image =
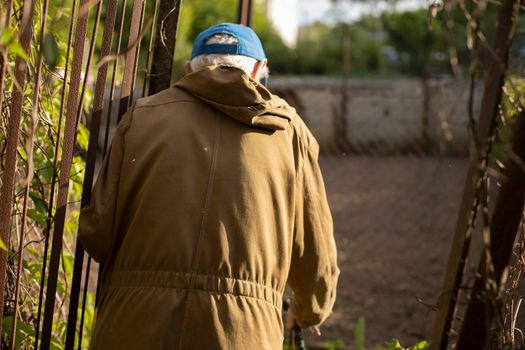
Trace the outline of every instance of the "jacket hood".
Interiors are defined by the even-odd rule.
[[[247,125],[260,127],[272,130],[284,130],[295,115],[295,109],[287,104],[285,100],[273,94],[261,84],[252,79],[241,69],[229,66],[209,66],[185,76],[176,85],[202,101],[212,106],[234,119]]]

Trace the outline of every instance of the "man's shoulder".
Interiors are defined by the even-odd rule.
[[[318,148],[318,143],[314,136],[309,129],[303,118],[296,113],[294,117],[291,121],[291,125],[299,141],[303,144],[308,148],[311,147]]]
[[[135,104],[134,108],[144,108],[153,107],[172,104],[178,103],[191,102],[195,102],[199,103],[199,100],[184,90],[175,86],[172,86],[153,95],[148,96],[138,99]]]

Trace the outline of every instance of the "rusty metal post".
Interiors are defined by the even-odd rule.
[[[493,47],[493,56],[485,78],[485,86],[481,106],[481,110],[474,140],[477,147],[469,168],[451,249],[447,268],[440,298],[438,302],[438,308],[432,336],[431,350],[446,350],[448,343],[448,339],[456,304],[456,300],[463,276],[463,272],[470,242],[471,228],[474,224],[479,202],[479,195],[485,173],[491,144],[490,139],[493,134],[495,122],[498,112],[508,61],[508,57],[520,7],[520,0],[506,0],[501,3]]]
[[[252,24],[252,9],[253,1],[251,0],[239,0],[238,9],[238,13],[237,22],[240,24],[247,26],[251,26]]]
[[[179,16],[182,0],[160,0],[157,23],[155,29],[155,37],[149,77],[148,95],[152,95],[169,87],[171,83],[171,77],[173,62],[173,58],[176,42]]]
[[[63,235],[68,195],[70,175],[70,170],[72,165],[73,151],[76,135],[76,119],[78,111],[79,93],[82,69],[82,64],[89,11],[78,11],[77,20],[77,26],[74,44],[71,78],[64,133],[64,140],[61,165],[54,227],[50,260],[43,324],[41,346],[41,350],[48,350],[50,347],[58,278],[58,274],[63,241]],[[79,9],[88,8],[90,0],[81,0]]]
[[[25,82],[26,81],[27,63],[23,58],[17,57],[15,64],[15,72],[14,79],[18,82],[19,87],[15,86],[12,93],[7,136],[6,153],[5,164],[2,175],[2,187],[0,191],[0,239],[8,246],[10,237],[11,223],[11,217],[15,180],[16,163],[18,139],[20,125]],[[20,32],[20,42],[23,49],[27,54],[30,50],[30,47],[33,31],[32,21],[34,12],[35,4],[34,0],[25,0]],[[4,300],[7,266],[7,252],[0,249],[0,333],[1,335],[4,307]]]
[[[72,278],[68,317],[67,321],[65,350],[72,350],[74,346],[78,313],[79,298],[81,286],[84,255],[84,250],[79,240],[77,238],[75,250],[73,274]],[[88,81],[90,65],[94,51],[103,1],[104,0],[100,0],[97,6],[96,18],[93,28],[90,45],[91,45],[87,60],[85,77],[82,88],[78,110],[77,111],[76,122],[77,128],[83,109],[83,100],[86,86]],[[108,6],[106,14],[106,21],[104,33],[109,37],[109,46],[111,46],[111,41],[116,10],[116,1],[108,2]],[[91,183],[93,175],[88,169],[90,165],[86,160],[86,171],[83,186],[88,185],[90,189],[86,192],[91,192]],[[103,36],[103,46],[101,50],[101,55],[105,55],[109,50],[106,36]],[[96,126],[94,122],[90,131],[90,144],[92,137],[98,137],[98,129],[94,130]],[[95,94],[94,108],[98,109],[100,102],[95,99],[100,99],[100,91],[96,91]],[[79,336],[79,346],[83,341]],[[86,271],[86,275],[89,275],[89,267]],[[102,66],[107,70],[107,63]],[[84,199],[85,192],[83,190],[82,199]],[[111,26],[109,33],[105,31]],[[89,159],[93,164],[94,168],[94,160]],[[84,309],[81,310],[83,315]],[[113,9],[115,13],[111,13]],[[89,148],[88,150],[88,158],[89,156]],[[115,3],[113,7],[111,5]]]
[[[525,111],[518,116],[517,124],[514,129],[514,139],[510,158],[505,167],[503,180],[496,199],[490,227],[490,254],[493,260],[495,287],[499,291],[504,281],[504,271],[512,256],[514,244],[519,228],[523,213],[525,201],[525,170],[523,166],[525,162]],[[485,278],[479,277],[474,284],[457,345],[457,349],[483,349],[487,341],[488,332],[494,318],[493,300],[487,300],[487,296],[490,295]],[[484,254],[481,255],[478,271],[480,277],[485,275],[487,264]]]
[[[31,128],[29,133],[29,137],[26,148],[27,158],[27,166],[23,202],[23,206],[19,242],[18,259],[15,288],[15,296],[13,316],[11,328],[11,336],[9,348],[15,350],[17,331],[16,333],[19,306],[23,258],[24,243],[28,206],[29,193],[32,181],[34,168],[33,165],[34,140],[39,120],[39,107],[41,88],[43,60],[43,46],[47,21],[47,17],[49,6],[49,2],[45,0],[44,1],[41,17],[41,26],[39,36],[39,42],[37,58],[36,71],[33,90],[31,117]]]
[[[41,273],[39,297],[37,311],[37,317],[35,323],[35,349],[38,349],[38,346],[40,334],[40,327],[42,315],[42,309],[46,272],[49,247],[49,241],[52,224],[53,206],[54,202],[55,188],[57,184],[57,179],[58,175],[56,171],[57,167],[60,147],[59,147],[61,136],[61,130],[66,92],[66,88],[68,84],[69,61],[71,46],[72,46],[73,30],[75,21],[77,8],[77,0],[73,0],[72,5],[72,12],[70,22],[68,38],[68,47],[66,52],[65,67],[63,79],[59,114],[58,127],[56,135],[55,146],[53,161],[53,171],[49,198],[48,203],[48,217],[46,221],[46,227],[44,232],[45,238]]]
[[[0,111],[2,110],[3,100],[4,86],[4,82],[6,73],[7,61],[7,51],[8,53],[7,47],[3,46],[0,50]],[[6,16],[4,24],[4,28],[10,28],[11,19],[12,15],[11,14],[13,4],[13,0],[8,0],[1,9],[4,11],[4,15]],[[0,328],[1,330],[1,325]]]
[[[105,63],[99,67],[95,87],[89,142],[86,160],[86,167],[84,179],[81,203],[81,207],[85,206],[90,202],[97,156],[100,131],[101,118],[104,104],[104,95],[107,77],[108,67],[108,63]],[[103,38],[100,54],[101,58],[110,55],[118,4],[118,0],[108,0],[106,7],[106,16],[104,25]],[[70,312],[68,319],[67,338],[74,338],[76,327],[76,313],[78,308],[80,289],[71,292],[70,301]],[[81,344],[84,312],[90,268],[89,259],[84,284],[84,291],[79,336],[79,345]],[[75,263],[74,268],[72,285],[80,285],[81,279],[81,273],[75,271],[77,270],[82,271],[83,259],[79,258]],[[76,243],[79,248],[82,246],[78,238]]]
[[[140,16],[142,8],[142,4],[144,0],[135,0],[133,4],[131,21],[130,24],[128,42],[128,48],[125,57],[124,73],[121,87],[119,108],[117,121],[121,121],[120,120],[128,108],[132,92],[133,78],[135,63],[135,59],[137,52],[133,47],[133,45],[140,45],[139,36]]]

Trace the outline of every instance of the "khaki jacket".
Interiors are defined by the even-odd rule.
[[[287,103],[234,67],[217,66],[204,69],[188,75],[174,86],[155,95],[141,99],[126,114],[118,126],[94,188],[91,203],[81,211],[79,237],[85,249],[96,261],[106,263],[92,346],[97,349],[281,349],[283,340],[282,297],[287,281],[295,293],[294,308],[300,325],[304,327],[319,325],[331,312],[335,299],[338,274],[331,216],[318,163],[318,145],[301,119]]]

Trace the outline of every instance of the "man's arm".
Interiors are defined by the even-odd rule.
[[[114,134],[111,145],[105,157],[103,162],[93,190],[90,203],[81,209],[78,232],[79,238],[84,248],[93,259],[100,263],[106,261],[110,254],[115,238],[115,218],[117,201],[117,197],[122,161],[124,153],[124,135],[128,128],[131,118],[131,110],[124,117],[118,125]]]
[[[333,234],[333,225],[318,160],[319,148],[316,141],[312,138],[305,155],[302,171],[299,175],[296,200],[296,205],[294,242],[289,282],[295,295],[293,309],[297,323],[303,328],[320,325],[330,314],[336,297],[336,289],[339,272],[337,265],[337,258],[336,247]]]

